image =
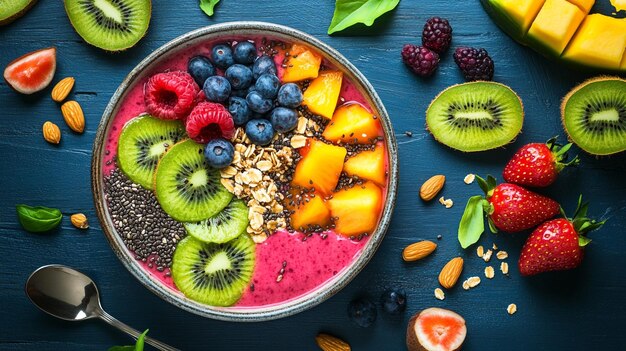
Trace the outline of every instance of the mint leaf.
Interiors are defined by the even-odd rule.
[[[150,329],[146,329],[138,338],[135,345],[119,346],[114,346],[108,349],[108,351],[143,351],[144,349],[144,340],[146,335],[149,330]]]
[[[340,31],[353,25],[358,23],[362,23],[370,27],[376,19],[385,13],[395,8],[398,4],[400,0],[336,0],[334,14],[328,30],[328,34]]]
[[[200,5],[199,5],[202,10],[206,15],[211,16],[214,14],[214,8],[216,5],[220,0],[200,0]]]
[[[468,198],[469,199],[459,224],[458,233],[458,239],[461,245],[464,249],[477,242],[484,231],[483,208],[483,197],[479,195]]]

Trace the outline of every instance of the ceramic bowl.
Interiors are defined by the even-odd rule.
[[[231,22],[204,27],[185,34],[167,43],[154,51],[136,66],[127,76],[113,95],[103,114],[94,143],[92,161],[92,187],[97,213],[104,232],[112,248],[126,268],[148,289],[166,301],[180,308],[205,317],[229,321],[259,321],[275,319],[293,315],[317,305],[335,294],[349,283],[366,265],[378,248],[388,228],[396,198],[398,173],[397,145],[388,114],[374,89],[359,70],[337,51],[321,41],[303,32],[281,25],[259,22]],[[348,266],[324,284],[300,297],[282,303],[259,307],[216,307],[198,303],[167,287],[142,267],[127,248],[114,226],[104,196],[103,160],[105,139],[122,101],[134,83],[142,78],[162,60],[202,41],[222,38],[263,35],[284,40],[288,42],[299,42],[314,48],[352,80],[368,102],[374,113],[379,116],[383,127],[387,145],[389,178],[384,207],[378,227],[368,240],[359,256]]]

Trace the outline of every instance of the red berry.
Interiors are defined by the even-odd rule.
[[[190,138],[200,143],[207,143],[211,140],[218,138],[230,139],[234,134],[235,129],[232,117],[226,108],[222,105],[218,103],[206,102],[200,102],[193,109],[187,118],[186,123],[186,131]]]
[[[426,77],[432,75],[438,67],[439,60],[439,55],[435,52],[425,47],[409,44],[405,44],[401,53],[403,62],[415,73],[420,76]]]
[[[494,72],[494,63],[488,53],[485,49],[479,49],[468,47],[460,47],[455,50],[455,52],[453,56],[456,63],[461,70],[466,80],[471,81],[481,80],[486,81],[492,80]]]
[[[449,48],[452,38],[452,29],[448,21],[439,17],[433,17],[428,20],[424,26],[422,36],[422,45],[440,54],[444,52]]]
[[[187,72],[181,71],[174,71],[157,74],[151,77],[146,84],[144,90],[144,99],[148,113],[158,118],[171,120],[172,119],[184,119],[193,107],[196,101],[196,96],[200,89],[192,77]]]
[[[489,216],[495,226],[500,230],[507,232],[517,232],[531,228],[557,215],[560,210],[559,204],[555,201],[549,198],[533,192],[515,184],[503,183],[495,187],[491,196],[487,198],[491,205],[493,211]]]

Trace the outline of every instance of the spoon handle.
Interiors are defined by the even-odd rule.
[[[136,339],[142,334],[133,328],[121,322],[102,310],[97,313],[99,318],[103,320],[109,324],[126,333],[132,336]],[[160,350],[165,351],[180,351],[180,350],[166,344],[151,337],[145,336],[144,341],[149,344]]]

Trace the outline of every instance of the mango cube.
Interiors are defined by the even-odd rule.
[[[347,160],[344,165],[344,172],[350,176],[358,176],[359,178],[374,181],[377,185],[385,187],[386,183],[386,178],[387,178],[385,166],[385,148],[382,143],[378,143],[373,151],[362,151]]]
[[[306,105],[311,112],[329,119],[331,119],[335,110],[340,93],[342,84],[343,73],[338,71],[325,71],[312,81],[303,94],[303,105]]]
[[[383,133],[378,119],[374,115],[361,105],[357,103],[351,103],[343,105],[336,109],[331,121],[326,127],[323,133],[324,138],[330,141],[336,142],[369,144],[375,139]]]
[[[335,188],[339,180],[342,170],[347,150],[343,147],[327,144],[321,141],[310,139],[308,149],[302,150],[303,157],[298,163],[292,181],[293,184],[304,188],[314,188],[323,195],[329,195]]]
[[[558,56],[562,53],[579,26],[585,18],[586,13],[577,6],[565,0],[546,0],[546,1],[531,26],[527,34],[529,41],[535,42],[545,50]]]
[[[287,66],[284,71],[282,78],[282,82],[295,82],[318,77],[320,67],[322,60],[321,56],[313,52],[303,45],[294,44],[289,52],[290,54],[289,58],[286,63]]]
[[[595,0],[566,0],[573,4],[577,6],[586,13],[587,15],[595,2]]]
[[[308,201],[304,201],[296,208],[294,213],[291,216],[291,227],[297,230],[303,231],[312,227],[319,226],[323,228],[328,226],[330,223],[330,212],[321,196],[307,197]]]
[[[327,202],[330,208],[331,216],[335,218],[335,230],[340,234],[346,236],[357,236],[365,233],[370,234],[374,231],[377,225],[383,200],[382,190],[378,186],[371,182],[367,182],[361,185],[355,185],[354,187],[337,192]]]
[[[600,14],[592,14],[587,16],[578,30],[563,54],[562,57],[573,62],[583,63],[590,66],[613,69],[619,69],[626,49],[626,19],[620,19],[607,16]]]
[[[505,20],[505,24],[509,29],[514,31],[513,35],[518,38],[521,38],[529,29],[533,20],[540,10],[543,5],[545,0],[488,0],[488,3],[494,8],[497,17]]]

